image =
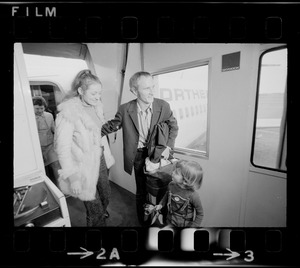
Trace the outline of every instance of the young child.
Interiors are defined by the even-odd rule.
[[[168,190],[160,202],[155,208],[158,211],[167,204],[167,214],[166,221],[167,225],[177,227],[200,227],[204,215],[199,193],[197,192],[201,185],[203,177],[203,172],[201,167],[198,163],[193,161],[179,160],[174,165],[174,169],[172,175],[172,180],[168,186]]]

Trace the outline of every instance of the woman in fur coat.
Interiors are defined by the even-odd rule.
[[[59,173],[58,185],[62,192],[68,195],[78,198],[83,201],[86,208],[87,226],[106,226],[105,220],[108,216],[107,208],[109,201],[110,193],[110,189],[108,177],[108,171],[103,154],[101,142],[101,128],[104,121],[103,109],[101,99],[102,85],[98,77],[94,75],[88,70],[83,70],[77,74],[72,84],[72,89],[70,94],[58,107],[59,112],[56,119],[55,144],[55,149],[58,155],[59,161],[62,168],[58,171]]]

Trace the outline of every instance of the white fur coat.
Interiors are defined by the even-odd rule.
[[[59,186],[63,193],[71,195],[85,201],[91,200],[95,199],[96,187],[99,175],[100,161],[102,152],[101,145],[101,129],[102,125],[97,125],[85,110],[81,101],[77,96],[60,104],[58,107],[59,112],[55,121],[56,125],[55,137],[54,139],[55,149],[58,155],[59,161],[62,168],[58,171],[60,176],[58,180]],[[79,195],[75,195],[70,189],[70,182],[68,178],[71,175],[76,173],[79,175],[82,191]],[[104,124],[104,120],[102,104],[101,103],[95,108],[96,113]]]

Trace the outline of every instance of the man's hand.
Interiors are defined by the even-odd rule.
[[[166,147],[166,149],[162,152],[161,157],[162,155],[163,159],[167,160],[169,157],[170,152],[171,148],[170,147]]]
[[[161,206],[163,205],[159,204],[155,206],[155,210],[157,211],[161,209],[163,207]]]

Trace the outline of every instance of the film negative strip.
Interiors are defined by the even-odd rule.
[[[17,266],[26,264],[39,265],[44,264],[62,266],[135,265],[160,265],[164,266],[175,265],[198,266],[222,265],[253,266],[259,265],[278,266],[286,265],[293,266],[297,260],[297,248],[291,247],[288,243],[296,244],[286,229],[266,228],[252,229],[242,229],[206,228],[197,229],[191,228],[178,229],[149,227],[149,229],[133,228],[113,228],[105,227],[108,229],[81,229],[75,228],[53,229],[17,229],[13,231],[12,243],[4,249],[4,260],[11,261],[11,252],[14,257],[13,263]]]
[[[273,207],[263,201],[273,201],[264,198],[251,208],[250,216],[258,218],[250,221],[244,210],[231,221],[212,222],[197,228],[153,227],[137,227],[133,224],[92,228],[69,225],[65,217],[55,226],[47,227],[41,219],[34,222],[24,221],[16,224],[16,216],[22,215],[22,200],[16,193],[12,199],[10,189],[15,189],[14,174],[14,161],[15,157],[13,149],[13,117],[14,97],[12,93],[16,83],[14,72],[14,60],[17,56],[16,44],[22,44],[25,49],[27,44],[75,44],[205,44],[221,45],[226,44],[276,44],[286,47],[288,51],[288,116],[289,122],[296,122],[294,117],[297,113],[297,100],[294,88],[299,88],[299,58],[300,38],[299,3],[214,3],[191,1],[187,3],[166,1],[160,3],[148,1],[142,3],[128,2],[98,2],[85,3],[9,2],[0,4],[0,32],[2,37],[1,48],[3,55],[2,72],[6,90],[3,97],[9,103],[2,107],[2,114],[6,115],[8,110],[13,114],[4,119],[9,131],[1,136],[1,152],[10,152],[3,165],[9,169],[3,185],[4,193],[1,200],[4,207],[0,236],[2,245],[1,264],[6,267],[15,266],[40,266],[83,267],[127,265],[146,266],[158,265],[165,266],[281,266],[293,267],[298,265],[299,240],[298,201],[294,192],[297,186],[296,160],[291,157],[286,160],[288,167],[285,178],[276,175],[275,198],[280,205],[285,204],[286,218],[272,225],[272,213],[266,223],[255,215],[260,206]],[[220,55],[220,72],[225,75],[241,69],[242,53],[235,50]],[[53,219],[59,211],[63,214],[63,210],[54,192],[50,191],[52,196],[38,204],[38,209],[43,212],[51,207],[51,213],[45,221]],[[289,155],[293,152],[296,141],[296,124],[289,123]],[[259,199],[263,194],[250,193],[248,186],[243,185],[244,189],[239,195],[247,194],[254,199]],[[245,199],[241,198],[243,204],[229,204],[227,210],[238,207],[240,211],[247,206]],[[283,187],[286,199],[282,203],[279,187]],[[21,202],[16,212],[13,216],[12,210],[16,202]],[[204,214],[217,213],[221,211],[212,209]],[[166,70],[163,63],[160,68],[161,74]],[[223,181],[214,185],[219,188]],[[248,218],[249,225],[242,220]],[[141,67],[146,66],[142,59]],[[277,170],[268,169],[271,173]],[[140,53],[144,52],[141,45]],[[182,67],[180,62],[178,69]]]

